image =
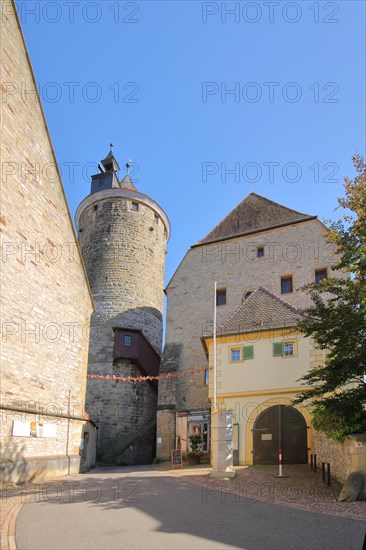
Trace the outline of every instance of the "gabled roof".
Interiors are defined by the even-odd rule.
[[[193,247],[209,243],[228,239],[237,236],[261,231],[294,223],[297,223],[317,218],[316,216],[312,216],[298,212],[270,200],[255,193],[251,193],[213,229],[201,240],[196,243]]]
[[[236,334],[280,328],[289,328],[294,326],[302,315],[300,311],[284,301],[264,287],[258,287],[241,305],[217,330],[217,336],[232,334]]]

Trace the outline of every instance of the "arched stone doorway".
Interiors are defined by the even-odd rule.
[[[291,406],[279,405],[275,405],[268,408],[259,415],[254,423],[253,432],[253,464],[278,464],[278,450],[282,448],[283,460],[283,464],[306,464],[308,460],[307,429],[306,421],[300,411]]]

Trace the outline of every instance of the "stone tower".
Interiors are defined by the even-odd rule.
[[[129,175],[129,164],[125,176],[120,182],[117,174],[120,169],[112,150],[98,167],[100,172],[92,177],[91,192],[78,207],[76,217],[80,245],[95,304],[95,311],[91,322],[88,373],[96,375],[114,375],[118,377],[156,375],[159,368],[162,343],[164,289],[166,246],[170,230],[170,223],[164,211],[153,199],[137,191]],[[149,381],[113,381],[102,379],[88,379],[86,397],[87,409],[98,428],[97,459],[98,464],[149,464],[155,456],[157,393],[157,383]]]

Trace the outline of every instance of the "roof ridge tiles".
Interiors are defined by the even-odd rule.
[[[302,311],[297,308],[293,306],[265,287],[264,286],[260,286],[255,289],[256,290],[261,289],[263,290],[273,298],[278,301],[282,304],[289,308],[289,309],[295,313],[302,315]],[[250,297],[249,295],[248,300]]]

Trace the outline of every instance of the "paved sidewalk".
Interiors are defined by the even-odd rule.
[[[177,478],[185,477],[185,481],[202,486],[202,496],[203,502],[210,502],[211,499],[218,498],[224,503],[228,499],[246,499],[282,505],[291,508],[364,521],[366,520],[366,502],[337,502],[337,497],[341,489],[341,485],[332,479],[330,487],[323,483],[320,470],[315,475],[307,465],[284,466],[284,473],[289,477],[280,479],[275,477],[279,469],[275,466],[236,467],[236,477],[232,479],[217,480],[209,477],[210,467],[200,466],[172,470],[169,462],[145,467],[162,474]],[[85,474],[69,477],[60,477],[44,482],[26,484],[6,487],[1,490],[1,512],[0,516],[1,550],[16,550],[15,537],[15,528],[17,517],[23,505],[29,500],[33,499],[48,485],[73,480],[82,480]],[[92,470],[85,475],[92,474],[98,470]]]
[[[287,507],[358,520],[366,521],[366,501],[346,502],[338,502],[337,498],[343,486],[332,478],[330,487],[322,481],[321,469],[314,474],[311,470],[309,465],[293,465],[283,466],[283,474],[289,477],[283,478],[277,478],[278,466],[253,466],[236,468],[236,477],[219,480],[210,478],[208,472],[202,475],[190,476],[189,480],[203,485],[203,498],[208,500],[218,493],[223,503],[229,494],[233,494],[237,500],[243,498],[270,503],[279,504]]]
[[[20,511],[25,503],[29,500],[42,488],[49,484],[51,484],[55,481],[64,481],[68,479],[68,475],[43,482],[35,483],[26,483],[18,485],[11,484],[2,486],[0,490],[0,550],[16,550],[15,535],[16,520]]]
[[[14,496],[12,497],[7,497],[5,501],[2,498],[1,507],[0,518],[0,522],[1,550],[16,550],[15,539],[15,522],[18,514],[23,504],[20,497]]]

